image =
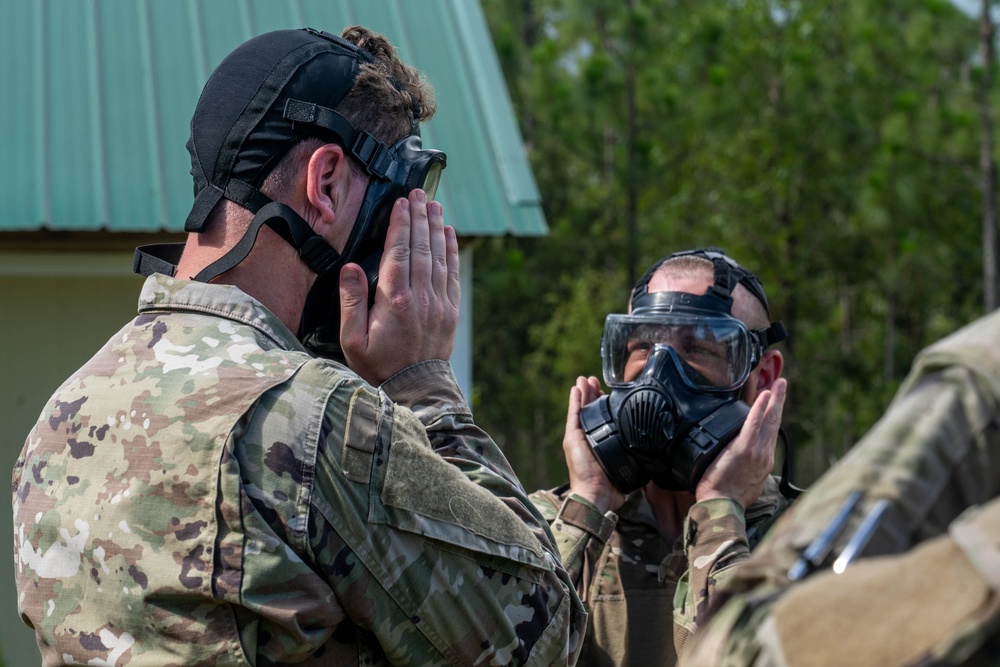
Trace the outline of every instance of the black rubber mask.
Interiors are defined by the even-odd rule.
[[[332,269],[318,276],[307,297],[301,320],[299,338],[310,350],[321,356],[341,359],[339,273],[341,267],[348,262],[358,262],[365,272],[368,284],[369,308],[373,302],[377,284],[379,265],[382,255],[394,202],[419,187],[426,192],[428,201],[434,198],[442,172],[446,165],[446,156],[442,151],[422,150],[420,136],[415,134],[407,137],[386,151],[384,159],[388,162],[369,172],[371,178],[356,221],[341,258]]]
[[[671,347],[657,345],[649,356],[643,373],[630,388],[613,389],[610,393],[582,408],[580,422],[595,455],[613,484],[625,494],[640,488],[650,481],[665,489],[694,491],[705,469],[739,432],[749,411],[749,406],[741,400],[739,390],[710,393],[693,389],[682,378],[682,362]],[[684,369],[686,375],[697,373],[692,369]]]

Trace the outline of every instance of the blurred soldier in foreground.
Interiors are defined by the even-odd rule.
[[[777,522],[760,547],[719,591],[711,621],[699,631],[683,663],[684,667],[841,665],[882,667],[918,665],[996,665],[1000,659],[1000,333],[1000,310],[973,323],[922,351],[886,414],[861,441]]]

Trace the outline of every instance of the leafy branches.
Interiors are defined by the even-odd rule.
[[[758,273],[767,288],[774,316],[784,321],[792,336],[783,347],[791,386],[784,419],[800,449],[800,477],[810,480],[850,447],[881,413],[919,348],[980,314],[983,300],[980,165],[978,22],[943,0],[771,1],[708,3],[691,0],[521,0],[517,3],[483,0],[541,190],[551,234],[543,239],[491,239],[476,250],[475,319],[477,417],[506,449],[527,487],[556,483],[564,476],[560,444],[567,392],[576,376],[599,370],[599,337],[604,314],[623,310],[632,279],[660,255],[688,247],[718,245]],[[995,105],[997,93],[991,82],[985,98]]]

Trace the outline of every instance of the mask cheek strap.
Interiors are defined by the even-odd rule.
[[[782,465],[782,474],[779,484],[779,491],[787,498],[792,499],[796,498],[805,491],[805,490],[793,484],[791,480],[793,468],[793,453],[794,449],[787,434],[784,429],[779,427],[779,435],[784,447],[784,459]]]

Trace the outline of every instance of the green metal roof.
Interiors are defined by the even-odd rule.
[[[0,91],[0,143],[5,175],[0,180],[0,231],[181,231],[193,198],[187,150],[188,124],[202,86],[217,63],[238,44],[259,33],[281,28],[312,27],[338,33],[345,25],[360,24],[385,34],[397,46],[403,59],[421,69],[435,86],[440,111],[422,130],[425,145],[446,151],[449,165],[438,193],[449,221],[461,235],[538,235],[547,232],[539,196],[481,8],[476,0],[17,0],[4,4],[4,19],[0,24]]]

